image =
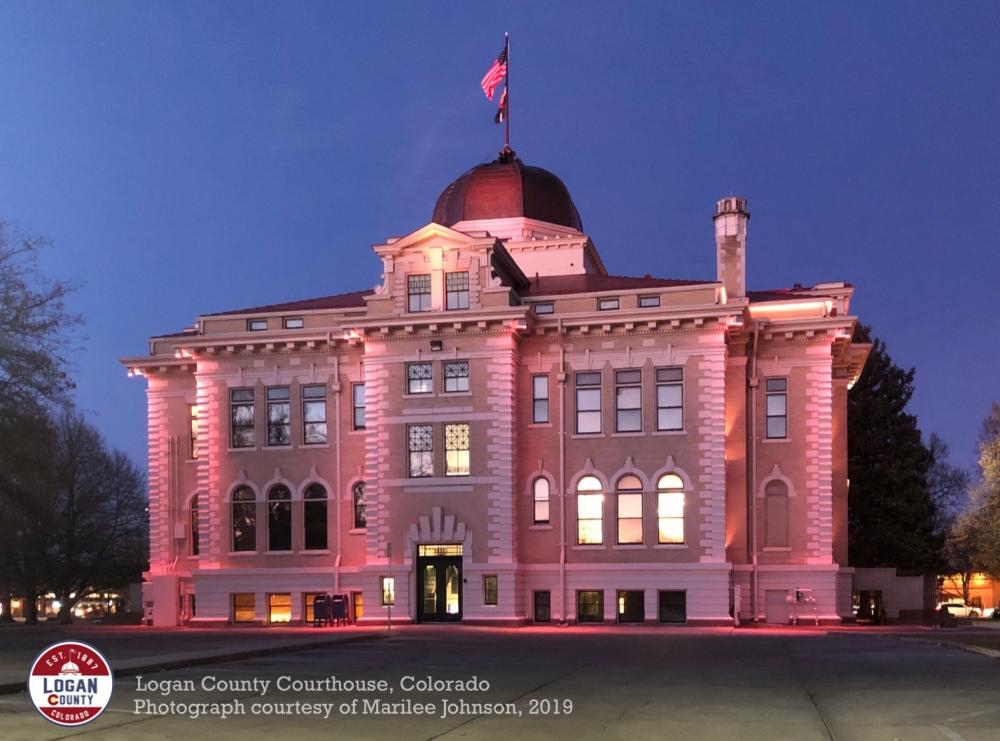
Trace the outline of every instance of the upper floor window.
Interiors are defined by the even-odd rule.
[[[550,485],[548,479],[544,477],[540,477],[535,479],[532,485],[533,505],[533,522],[536,524],[546,524],[550,522]]]
[[[554,313],[554,303],[550,302],[541,302],[533,304],[533,308],[536,315],[550,315]]]
[[[268,530],[268,551],[291,551],[291,493],[287,486],[277,484],[270,489],[267,496],[268,514],[267,526]]]
[[[641,407],[642,395],[642,370],[622,370],[615,373],[616,387],[616,432],[638,432],[642,430],[642,411]]]
[[[766,437],[770,439],[779,439],[787,437],[787,378],[769,378],[765,380],[766,392]]]
[[[198,408],[196,404],[188,404],[189,407],[190,459],[194,460],[198,458],[198,434],[199,430],[198,421]]]
[[[407,433],[409,476],[413,478],[424,477],[430,477],[434,476],[433,457],[433,430],[432,425],[421,425],[407,425]]]
[[[683,369],[679,367],[656,369],[657,431],[683,430]]]
[[[532,394],[533,400],[532,419],[533,423],[545,423],[549,422],[549,379],[548,375],[536,375],[532,377]]]
[[[576,434],[600,433],[602,428],[601,421],[601,372],[581,372],[576,374]]]
[[[364,430],[366,425],[365,411],[366,407],[365,388],[365,383],[352,384],[352,401],[353,413],[352,422],[354,430]]]
[[[309,385],[302,388],[303,422],[303,441],[305,445],[316,444],[324,444],[328,442],[326,390],[325,385]]]
[[[256,496],[252,489],[246,486],[242,486],[235,490],[232,497],[231,509],[232,547],[233,552],[256,551]]]
[[[304,326],[304,322],[303,318],[299,317],[285,317],[283,320],[283,325],[285,329],[302,329]]]
[[[237,388],[230,390],[231,446],[237,448],[254,447],[255,443],[254,415],[254,388]]]
[[[618,534],[618,544],[639,544],[643,543],[642,506],[642,482],[635,476],[630,474],[621,477],[617,484]]]
[[[353,518],[353,527],[356,529],[365,529],[367,521],[365,496],[366,482],[356,482],[352,488]]]
[[[639,308],[649,308],[658,307],[661,305],[660,296],[656,295],[648,295],[644,296],[639,296],[638,303]]]
[[[603,496],[601,482],[594,476],[589,475],[581,478],[577,486],[577,500],[578,544],[601,544],[603,540]]]
[[[428,362],[426,363],[410,363],[406,364],[407,383],[407,394],[418,394],[431,393],[433,389],[433,364]]]
[[[684,520],[685,498],[682,479],[677,474],[665,474],[659,478],[657,485],[658,507],[657,513],[658,521],[658,542],[666,544],[679,544],[684,542]]]
[[[326,550],[328,546],[327,508],[327,492],[324,486],[318,483],[312,483],[304,491],[303,514],[304,540],[303,546],[305,550]]]
[[[602,298],[598,299],[598,311],[616,310],[620,308],[620,299],[616,297],[614,298]]]
[[[408,311],[413,312],[422,312],[431,310],[431,276],[428,274],[417,274],[407,276],[408,302]]]
[[[782,548],[789,546],[788,527],[789,504],[788,487],[783,481],[775,479],[766,484],[764,508],[765,519],[764,526],[764,546]]]
[[[469,308],[469,272],[453,272],[446,274],[446,308],[450,310],[465,309]]]
[[[267,398],[267,445],[272,446],[285,446],[290,445],[290,389],[286,386],[279,387],[269,387],[266,392]]]
[[[470,374],[469,365],[469,361],[453,361],[444,363],[444,392],[465,392],[469,391],[469,378]]]
[[[444,425],[445,441],[445,476],[467,476],[470,472],[470,425],[465,423],[449,424]]]
[[[198,556],[200,553],[200,532],[199,509],[199,497],[196,495],[190,499],[190,547],[192,556]]]
[[[268,321],[265,319],[249,319],[247,322],[247,331],[266,331],[268,328]]]

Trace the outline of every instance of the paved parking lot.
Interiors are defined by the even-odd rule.
[[[540,629],[505,630],[445,627],[403,629],[391,638],[144,675],[145,686],[169,680],[192,681],[195,691],[139,692],[139,678],[119,678],[110,709],[95,722],[77,731],[108,739],[230,739],[283,738],[370,739],[762,739],[946,739],[952,741],[1000,738],[1000,664],[998,660],[953,648],[862,634],[784,630]],[[0,738],[51,740],[75,733],[46,723],[21,694],[0,696]],[[278,691],[274,685],[282,675],[296,680],[385,681],[386,691]],[[437,680],[488,681],[489,690],[474,692],[404,689],[430,675]],[[179,711],[237,699],[245,711],[224,720],[209,716],[193,720]],[[134,714],[137,699],[164,706],[174,701],[174,714]],[[257,681],[257,687],[210,692],[200,684],[206,676],[216,684]],[[502,715],[462,714],[461,700],[490,706]],[[302,711],[303,706],[332,706],[329,717],[276,714]],[[408,700],[407,714],[376,714]],[[432,715],[414,714],[414,706],[434,703]],[[271,714],[251,714],[255,704]],[[358,698],[353,715],[345,707]],[[441,718],[446,700],[452,712]]]

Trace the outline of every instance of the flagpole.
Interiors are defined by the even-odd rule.
[[[505,149],[510,149],[510,104],[509,85],[510,69],[509,34],[505,32],[505,47],[507,63],[507,70],[505,86],[506,87],[505,136]]]

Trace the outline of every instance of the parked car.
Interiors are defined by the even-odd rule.
[[[938,604],[938,610],[947,610],[950,616],[958,618],[967,618],[980,617],[981,613],[980,609],[974,606],[961,603],[962,602],[949,602]]]

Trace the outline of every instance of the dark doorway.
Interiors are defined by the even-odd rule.
[[[619,623],[643,623],[645,618],[644,601],[644,591],[635,590],[635,591],[618,591],[617,618]]]
[[[455,622],[461,620],[462,610],[462,545],[418,545],[417,566],[417,590],[418,594],[417,615],[418,622]]]

